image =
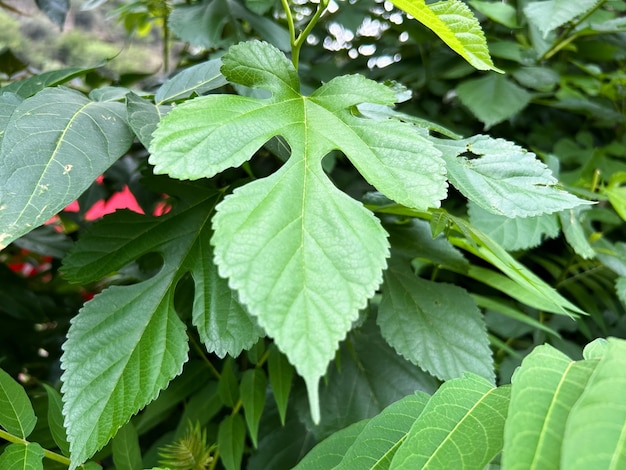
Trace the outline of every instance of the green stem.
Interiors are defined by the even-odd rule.
[[[281,0],[281,3],[285,12],[288,24],[290,35],[290,39],[292,50],[292,62],[296,70],[298,69],[299,61],[299,56],[302,46],[328,6],[330,0],[321,0],[313,16],[309,21],[303,31],[296,37],[295,25],[292,13],[289,5],[288,0]]]
[[[49,459],[63,464],[68,466],[72,463],[69,458],[46,449],[43,449],[44,457]],[[21,444],[26,446],[32,443],[26,440],[13,435],[5,431],[0,429],[0,438],[12,443]]]

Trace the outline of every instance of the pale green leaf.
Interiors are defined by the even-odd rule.
[[[48,399],[48,423],[50,431],[55,443],[64,455],[69,456],[69,444],[67,440],[62,411],[62,401],[61,396],[58,391],[46,384],[43,384],[47,393]]]
[[[555,71],[546,67],[540,67],[527,66],[516,69],[512,74],[516,81],[525,87],[540,91],[547,92],[554,90],[559,83],[561,76]]]
[[[11,116],[17,107],[23,100],[23,98],[16,94],[7,92],[7,93],[0,94],[0,144],[1,144],[5,131]]]
[[[482,315],[472,299],[466,291],[454,285],[433,282],[419,278],[411,272],[409,264],[392,257],[384,277],[385,281],[382,299],[379,307],[377,321],[384,338],[402,356],[438,378],[445,380],[462,376],[466,370],[494,381],[493,361],[486,330]]]
[[[490,19],[510,28],[515,29],[520,27],[517,18],[517,11],[515,7],[509,4],[498,1],[469,0],[469,3],[472,7]]]
[[[497,243],[508,251],[526,249],[535,247],[542,243],[546,238],[556,238],[559,234],[558,218],[553,214],[546,214],[538,216],[522,218],[511,218],[489,212],[471,201],[468,205],[468,213],[472,224],[492,238]]]
[[[575,1],[567,0],[545,0],[543,1],[534,1],[527,4],[524,8],[524,12],[529,21],[543,33],[545,39],[549,32],[561,26],[570,21],[574,20],[577,16],[582,15],[598,4],[600,0],[579,0]]]
[[[565,429],[561,467],[574,470],[583,469],[603,469],[618,470],[626,466],[626,401],[624,397],[624,390],[626,386],[626,340],[608,337],[608,348],[590,378],[580,398],[572,408]]]
[[[37,443],[28,443],[27,445],[21,444],[11,444],[5,448],[0,457],[0,468],[3,470],[43,470],[43,465],[44,449]]]
[[[558,188],[556,180],[547,166],[538,160],[534,154],[508,141],[479,135],[467,139],[455,141],[449,140],[437,140],[437,146],[443,153],[447,166],[450,182],[470,200],[489,212],[508,217],[526,217],[552,213],[590,203]],[[470,153],[481,157],[471,159],[460,155]]]
[[[254,446],[257,447],[257,439],[259,424],[265,404],[267,381],[264,371],[258,368],[254,368],[244,372],[241,379],[240,388],[240,395],[249,434]]]
[[[381,282],[388,248],[385,233],[377,219],[360,204],[339,191],[324,174],[320,160],[334,149],[342,150],[367,180],[390,198],[415,209],[437,206],[446,193],[444,166],[439,153],[425,137],[410,124],[390,120],[376,121],[355,116],[349,108],[363,102],[392,105],[396,98],[394,90],[356,75],[339,77],[330,81],[307,97],[300,94],[297,74],[290,61],[279,51],[268,44],[254,41],[234,46],[222,59],[222,71],[230,82],[271,91],[273,96],[266,100],[238,96],[214,95],[195,99],[179,106],[163,119],[154,135],[150,160],[157,172],[183,179],[210,177],[227,168],[242,164],[273,136],[283,136],[293,152],[286,164],[272,175],[238,188],[221,203],[213,220],[215,257],[220,272],[238,292],[241,300],[304,378],[308,385],[313,413],[317,417],[317,383],[358,313]]]
[[[126,104],[128,116],[128,121],[131,128],[144,147],[148,148],[152,139],[152,135],[162,117],[172,108],[166,105],[157,106],[149,101],[142,98],[131,92],[126,95]]]
[[[88,188],[97,177],[126,152],[132,142],[132,134],[126,122],[124,104],[108,102],[92,102],[79,93],[65,88],[48,88],[20,103],[13,113],[6,128],[0,151],[0,244],[0,250],[20,236],[41,225],[79,196]]]
[[[527,106],[531,99],[531,95],[508,78],[502,75],[491,74],[483,77],[464,81],[455,89],[459,99],[479,120],[485,124],[485,130],[515,115]]]
[[[23,387],[19,384],[8,374],[4,370],[0,369],[0,426],[10,433],[15,435],[24,439],[31,433],[35,426],[37,420],[31,403]]]
[[[430,396],[422,392],[416,392],[388,406],[376,416],[370,419],[351,445],[347,450],[337,469],[352,470],[364,469],[362,470],[384,469],[389,468],[394,455],[406,438],[414,423],[422,413],[428,401]]]
[[[334,433],[322,441],[309,451],[293,470],[305,470],[336,469],[347,451],[367,424],[369,420],[362,420]]]
[[[599,361],[574,361],[548,344],[536,348],[523,361],[521,366],[512,377],[511,403],[504,433],[503,466],[508,469],[558,469],[563,441],[563,434],[569,412],[582,393],[588,380]]]
[[[112,450],[113,460],[116,470],[142,470],[143,468],[140,448],[137,433],[132,423],[126,423],[117,433],[112,442]]]
[[[606,355],[608,348],[608,341],[603,338],[597,338],[590,343],[586,345],[583,351],[583,355],[584,359],[588,360],[595,359],[602,359]]]
[[[282,426],[284,425],[289,397],[293,379],[294,371],[293,367],[288,361],[286,357],[273,345],[268,358],[268,368],[269,380],[274,398],[279,414]]]
[[[425,0],[391,0],[395,6],[408,13],[435,33],[451,48],[474,67],[480,70],[492,70],[502,72],[493,65],[487,46],[485,37],[478,21],[467,6],[459,0],[446,0],[426,5]]]
[[[510,388],[505,386],[496,388],[483,378],[468,373],[465,377],[449,381],[443,384],[431,398],[422,412],[414,423],[406,439],[397,451],[389,469],[470,468],[482,469],[490,460],[501,451],[503,443],[503,431],[509,403]]]
[[[240,470],[246,434],[246,430],[243,418],[238,414],[230,415],[223,419],[219,426],[217,441],[221,461],[227,470]]]
[[[585,210],[588,207],[580,207],[563,211],[558,214],[565,239],[575,252],[584,259],[590,259],[595,257],[596,253],[590,243],[581,221],[585,216]]]
[[[199,95],[220,87],[227,83],[220,71],[221,63],[221,59],[213,59],[185,69],[165,82],[157,91],[154,98],[157,105],[186,98],[195,93]]]
[[[623,220],[626,220],[626,172],[618,172],[613,174],[612,174],[609,180],[609,184],[602,190],[608,196],[610,203]]]

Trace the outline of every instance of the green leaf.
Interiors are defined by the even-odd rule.
[[[4,87],[0,88],[0,94],[7,93],[14,93],[24,98],[28,98],[43,90],[48,87],[51,87],[65,83],[77,77],[82,76],[98,68],[99,66],[84,68],[75,67],[41,73],[23,80],[15,81]]]
[[[377,320],[384,338],[402,356],[440,379],[445,380],[462,376],[466,370],[494,381],[493,361],[486,329],[482,315],[472,299],[466,291],[454,285],[433,282],[419,278],[411,272],[409,263],[392,257],[384,277],[385,282]]]
[[[556,180],[547,166],[538,160],[534,154],[508,141],[479,135],[467,139],[455,141],[449,140],[437,140],[437,146],[443,153],[447,166],[450,182],[470,200],[482,208],[497,215],[503,215],[510,218],[535,216],[552,213],[590,203],[558,188]],[[471,159],[460,155],[467,152],[481,157]]]
[[[188,68],[179,73],[165,82],[157,91],[155,95],[155,102],[159,105],[167,102],[179,100],[189,97],[194,93],[200,95],[220,87],[226,84],[226,80],[220,71],[221,63],[221,59],[213,59],[208,61]]]
[[[485,130],[514,116],[527,106],[531,98],[529,93],[504,76],[491,74],[480,78],[463,81],[456,89],[457,95],[462,104],[466,106],[479,120],[485,124]]]
[[[205,268],[198,270],[198,258],[208,260],[198,255],[208,244],[211,234],[209,223],[217,197],[211,189],[187,184],[190,197],[197,199],[179,211],[157,218],[121,211],[106,217],[85,234],[64,261],[64,270],[67,278],[74,282],[91,282],[111,273],[144,255],[156,252],[163,256],[163,265],[154,277],[135,285],[110,287],[86,304],[72,322],[62,358],[64,389],[64,411],[73,461],[80,463],[104,445],[131,416],[157,396],[173,377],[179,374],[187,356],[187,337],[184,326],[174,309],[173,299],[179,279],[190,271],[196,283],[202,285]],[[221,310],[218,302],[203,314],[228,315],[229,310]],[[199,312],[193,312],[194,318],[200,318]],[[201,305],[194,302],[194,310]],[[244,329],[238,328],[241,334],[246,333]]]
[[[626,306],[626,276],[620,276],[616,279],[615,283],[615,287],[617,295],[621,302],[623,306]]]
[[[44,450],[38,443],[29,443],[27,444],[11,444],[5,448],[3,452],[0,456],[0,467],[4,470],[43,470],[43,464]]]
[[[47,15],[49,19],[61,29],[63,29],[66,16],[70,8],[70,4],[69,0],[35,0],[38,7],[41,11]]]
[[[23,387],[19,384],[8,374],[4,370],[0,369],[0,426],[10,433],[15,435],[24,439],[31,433],[35,426],[37,420],[31,403]]]
[[[4,248],[13,240],[42,224],[82,194],[98,176],[126,152],[132,142],[132,134],[128,128],[123,104],[92,102],[79,93],[64,88],[44,89],[34,96],[23,101],[14,111],[6,128],[0,151],[0,202],[0,249]]]
[[[427,468],[483,468],[501,451],[503,443],[503,433],[509,402],[510,388],[506,386],[495,388],[483,378],[468,373],[465,377],[449,381],[443,384],[430,400],[411,428],[408,436],[393,458],[390,469]]]
[[[608,347],[604,356],[597,366],[580,398],[572,408],[565,429],[561,468],[576,470],[580,469],[599,468],[618,469],[626,466],[626,444],[624,438],[626,434],[626,409],[623,392],[626,385],[626,340],[615,338],[608,338]]]
[[[113,460],[116,470],[142,470],[143,468],[140,448],[137,433],[133,425],[129,422],[120,429],[115,436],[112,442],[112,448]]]
[[[224,363],[220,376],[220,379],[218,385],[218,392],[223,404],[229,407],[234,408],[239,399],[239,383],[235,374],[235,364],[230,356]]]
[[[598,4],[600,0],[579,0],[574,2],[567,0],[548,0],[544,1],[539,1],[529,2],[524,8],[524,12],[529,21],[543,33],[545,39],[549,32],[559,27],[585,13]]]
[[[58,391],[46,384],[43,384],[48,397],[48,423],[54,442],[65,456],[69,456],[69,444],[67,440],[62,411],[62,401],[61,396]]]
[[[129,125],[137,137],[144,147],[148,148],[152,139],[152,135],[156,128],[162,117],[170,111],[171,107],[164,105],[159,106],[155,105],[149,101],[142,98],[131,92],[126,95],[126,103]]]
[[[538,216],[522,218],[511,218],[491,213],[471,201],[468,205],[468,213],[472,224],[489,236],[506,250],[522,250],[535,247],[542,243],[546,238],[556,238],[559,234],[558,218],[553,214],[546,214]]]
[[[16,94],[7,92],[7,93],[0,94],[0,145],[4,136],[6,127],[7,126],[11,116],[20,103],[23,101],[23,98]]]
[[[217,442],[221,460],[226,470],[240,470],[241,464],[243,453],[246,433],[245,426],[243,419],[238,413],[234,415],[230,415],[223,419],[219,426]]]
[[[464,3],[458,0],[446,0],[427,5],[424,0],[391,0],[395,6],[408,13],[435,33],[451,48],[474,67],[480,70],[493,70],[499,72],[503,72],[494,66],[489,53],[484,35],[479,23],[470,10]]]
[[[503,464],[505,468],[517,469],[540,468],[544,469],[559,468],[560,457],[563,440],[563,434],[569,412],[582,393],[585,386],[598,361],[573,361],[562,353],[549,345],[536,347],[523,361],[521,366],[515,373],[512,379],[511,401],[504,435]]]
[[[267,387],[267,381],[264,370],[256,368],[245,371],[241,379],[240,388],[240,395],[244,411],[245,418],[250,437],[255,447],[258,447],[257,439],[259,424],[264,409]]]
[[[585,217],[585,211],[589,207],[580,207],[560,212],[558,215],[564,235],[568,243],[576,253],[584,259],[590,259],[595,257],[596,253],[589,241],[581,222]]]
[[[611,175],[608,185],[603,189],[603,193],[607,195],[611,204],[615,210],[623,220],[626,220],[626,172],[618,172]]]
[[[293,367],[288,361],[286,357],[273,345],[268,358],[268,368],[269,380],[274,398],[279,414],[282,426],[284,425],[289,397],[292,384],[294,371]]]
[[[305,456],[292,470],[336,469],[347,451],[365,427],[369,420],[362,420],[334,433],[325,439],[308,452]]]
[[[273,93],[272,99],[264,100],[239,96],[215,95],[194,99],[176,108],[163,119],[154,135],[150,160],[157,172],[184,179],[211,177],[224,169],[242,164],[272,137],[280,135],[289,143],[292,153],[286,164],[272,175],[238,188],[221,203],[213,220],[215,257],[220,272],[239,293],[239,297],[304,378],[308,387],[313,415],[318,419],[317,385],[338,345],[380,283],[388,249],[385,233],[377,219],[360,204],[338,190],[322,171],[321,159],[334,149],[342,150],[366,179],[389,197],[415,209],[437,206],[446,193],[444,170],[438,151],[412,125],[395,121],[375,121],[354,116],[349,108],[365,101],[392,105],[396,96],[394,90],[356,75],[339,77],[328,82],[310,96],[301,96],[296,71],[284,55],[268,44],[254,41],[234,46],[223,58],[222,71],[229,81],[254,88],[265,88]]]
[[[388,406],[376,416],[368,421],[363,429],[346,452],[337,468],[347,470],[368,469],[382,469],[389,468],[395,454],[407,437],[414,423],[422,413],[431,396],[421,392],[416,392]]]
[[[469,4],[475,9],[492,20],[504,25],[511,29],[515,29],[520,27],[517,20],[517,11],[515,7],[509,4],[493,1],[470,0]]]

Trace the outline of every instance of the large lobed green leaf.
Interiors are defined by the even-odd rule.
[[[446,0],[426,5],[425,0],[392,0],[392,4],[408,13],[435,33],[453,50],[460,55],[474,67],[480,70],[493,70],[499,72],[503,72],[494,66],[489,53],[485,37],[479,23],[465,3],[459,0]]]
[[[193,321],[209,351],[224,355],[228,352],[236,356],[243,348],[250,347],[262,332],[234,299],[224,280],[218,277],[212,259],[209,240],[212,233],[209,224],[217,198],[214,192],[195,187],[196,200],[179,211],[160,218],[149,217],[124,211],[106,217],[85,234],[64,261],[66,278],[77,283],[97,280],[146,254],[157,252],[163,257],[163,264],[159,272],[149,279],[130,286],[115,286],[107,289],[86,304],[72,321],[62,358],[64,412],[72,461],[76,465],[84,461],[105,444],[130,417],[155,398],[180,371],[187,357],[187,337],[184,325],[174,309],[174,296],[178,282],[189,271],[195,282]],[[226,294],[210,298],[213,288]]]
[[[124,105],[120,103],[91,101],[80,93],[64,88],[47,88],[17,105],[6,126],[0,149],[0,249],[6,247],[9,243],[45,222],[84,192],[98,176],[126,152],[132,142],[133,137],[126,121]]]
[[[392,89],[355,75],[335,78],[308,96],[301,95],[296,71],[284,55],[269,44],[253,41],[234,46],[223,58],[222,72],[229,81],[250,87],[270,90],[273,96],[266,100],[226,95],[201,97],[178,106],[163,119],[153,137],[150,160],[157,172],[183,179],[210,177],[227,168],[241,165],[273,136],[282,136],[291,147],[291,157],[281,169],[272,175],[238,188],[221,203],[213,220],[215,257],[220,272],[238,292],[241,299],[307,382],[313,415],[318,420],[317,385],[337,347],[381,281],[388,249],[385,232],[376,218],[360,204],[335,188],[322,170],[321,159],[334,149],[342,150],[368,181],[389,197],[410,207],[425,209],[439,204],[446,194],[444,167],[439,153],[429,141],[409,124],[390,120],[372,120],[355,116],[350,108],[364,102],[392,105],[397,97]]]

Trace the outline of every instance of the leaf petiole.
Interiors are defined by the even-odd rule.
[[[285,12],[288,24],[290,35],[290,39],[292,50],[292,62],[297,71],[298,67],[300,50],[306,39],[328,6],[330,0],[321,0],[313,16],[309,21],[306,26],[296,38],[296,36],[294,19],[289,5],[288,0],[281,0],[281,3]]]

